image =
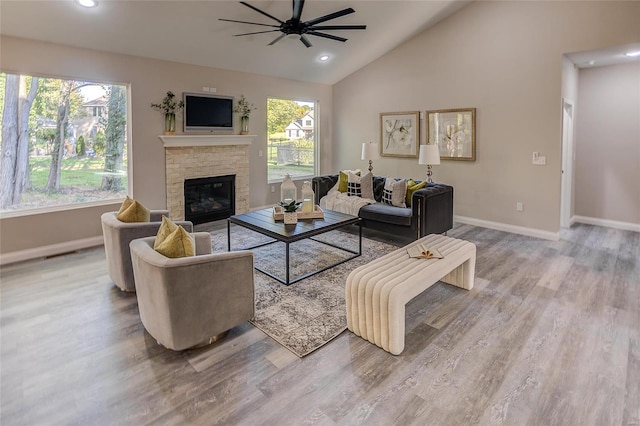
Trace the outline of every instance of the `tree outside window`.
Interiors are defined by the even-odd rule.
[[[2,126],[0,146],[0,210],[4,212],[122,198],[127,194],[127,160],[126,125],[127,91],[126,86],[101,84],[96,82],[47,78],[1,73],[0,78],[0,122]]]

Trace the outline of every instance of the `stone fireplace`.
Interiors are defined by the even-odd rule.
[[[166,191],[167,205],[170,216],[173,220],[185,220],[185,195],[184,190],[185,180],[230,175],[235,175],[235,214],[249,212],[249,148],[254,136],[224,135],[177,135],[175,136],[160,136],[165,148]]]

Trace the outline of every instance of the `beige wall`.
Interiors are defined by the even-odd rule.
[[[477,107],[477,160],[473,162],[444,161],[433,169],[435,180],[455,186],[455,214],[480,220],[554,233],[559,232],[561,136],[562,54],[640,41],[640,2],[502,2],[480,1],[471,4],[444,21],[334,85],[334,164],[339,168],[364,167],[359,148],[362,141],[379,139],[379,112]],[[426,170],[417,164],[417,159],[384,158],[374,162],[374,174],[423,177]],[[547,157],[547,166],[534,166],[531,161],[534,150]],[[524,212],[516,212],[517,201],[524,202]]]
[[[579,70],[579,103],[577,120],[575,210],[576,215],[591,218],[622,222],[640,225],[640,63],[635,63]]]
[[[321,172],[330,172],[332,168],[331,140],[332,94],[331,86],[301,82],[217,69],[101,52],[2,36],[0,42],[2,47],[1,70],[9,72],[130,84],[131,91],[130,120],[131,133],[130,152],[132,179],[131,195],[150,208],[165,208],[166,197],[165,186],[164,148],[157,136],[163,132],[163,115],[149,107],[150,103],[161,101],[168,89],[177,94],[184,92],[200,92],[203,86],[216,87],[219,94],[238,96],[242,94],[259,108],[251,116],[250,131],[257,136],[250,150],[250,207],[256,207],[274,203],[279,193],[279,186],[273,195],[266,181],[266,156],[259,157],[259,150],[266,152],[266,100],[269,96],[319,101],[320,115],[320,158]],[[105,207],[68,210],[65,214],[55,213],[0,219],[0,254],[31,249],[44,245],[53,245],[100,236],[99,214]],[[105,210],[112,210],[117,206],[111,205]]]

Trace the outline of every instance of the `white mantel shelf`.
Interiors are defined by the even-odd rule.
[[[207,146],[243,145],[251,145],[256,135],[176,135],[170,136],[162,135],[158,136],[162,141],[165,148],[170,147],[184,147]]]

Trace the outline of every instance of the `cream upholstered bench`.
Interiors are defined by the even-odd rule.
[[[374,344],[395,355],[400,354],[404,350],[405,327],[405,306],[408,302],[438,281],[442,281],[469,290],[473,288],[476,257],[476,248],[473,243],[441,235],[432,234],[422,238],[404,247],[375,260],[352,271],[347,278],[346,287],[347,323],[349,330]],[[427,247],[437,249],[445,257],[441,259],[431,259],[409,258],[406,248],[421,243]]]

